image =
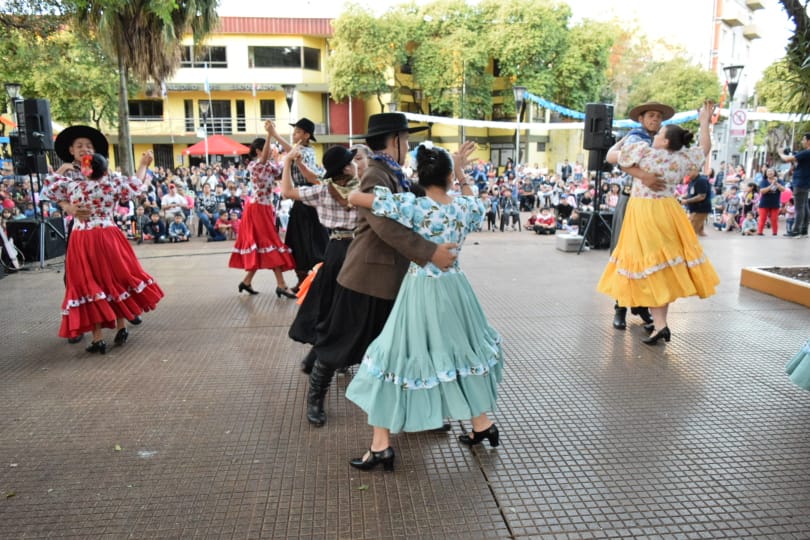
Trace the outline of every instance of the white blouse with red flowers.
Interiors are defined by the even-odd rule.
[[[143,184],[137,177],[125,177],[118,175],[111,175],[105,176],[98,180],[90,180],[78,173],[69,175],[71,176],[49,175],[45,180],[41,195],[42,199],[54,202],[67,202],[73,205],[87,209],[91,212],[89,218],[85,220],[76,219],[74,229],[82,229],[115,226],[114,217],[117,201],[126,201],[137,196]]]
[[[266,205],[273,205],[273,181],[280,176],[283,170],[282,166],[269,160],[263,163],[259,162],[257,159],[248,164],[248,171],[250,171],[252,181],[254,185],[253,202]]]

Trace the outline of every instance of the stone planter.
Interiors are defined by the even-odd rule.
[[[805,282],[769,272],[757,267],[742,268],[740,284],[741,285],[779,298],[791,302],[797,303],[810,308],[810,284]]]

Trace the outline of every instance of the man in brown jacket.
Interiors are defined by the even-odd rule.
[[[310,385],[307,398],[307,420],[315,426],[322,426],[326,420],[323,403],[335,370],[360,363],[368,346],[380,333],[391,310],[410,261],[422,266],[430,262],[441,268],[448,268],[456,258],[456,243],[436,244],[390,219],[373,215],[369,210],[360,208],[356,234],[337,279],[338,283],[330,311],[323,323],[318,326],[314,349],[317,359],[310,374]],[[398,113],[383,113],[369,116],[368,134],[362,135],[374,153],[360,184],[361,192],[373,192],[374,186],[385,186],[394,193],[408,191],[411,187],[402,170],[407,155],[409,133],[425,130],[427,127],[409,128],[405,115]]]

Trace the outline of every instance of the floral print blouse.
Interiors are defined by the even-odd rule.
[[[681,183],[692,166],[700,167],[703,163],[705,158],[704,150],[698,146],[688,148],[684,147],[677,151],[673,151],[652,148],[648,143],[641,141],[636,143],[626,144],[621,150],[618,163],[623,167],[631,167],[636,165],[647,171],[660,176],[666,181],[667,186],[664,190],[657,192],[651,190],[637,178],[633,179],[631,196],[656,199],[674,197],[676,196],[676,186]]]
[[[468,234],[480,230],[485,214],[484,206],[480,199],[472,196],[457,196],[449,204],[441,204],[427,197],[418,197],[409,192],[393,194],[388,188],[379,186],[374,188],[375,197],[371,210],[373,214],[394,220],[420,234],[423,238],[439,244],[451,242],[459,244],[459,251]],[[431,263],[421,267],[412,262],[409,269],[410,274],[424,275],[432,277],[437,277],[445,273]],[[446,272],[452,273],[460,271],[457,258],[452,268]]]
[[[284,167],[269,160],[263,163],[256,160],[249,163],[248,167],[254,187],[253,196],[253,202],[265,205],[273,205],[273,181],[280,176]]]
[[[50,175],[44,180],[44,185],[41,195],[42,199],[54,202],[66,202],[90,210],[90,216],[86,221],[76,219],[74,229],[115,226],[114,217],[117,203],[138,196],[143,184],[137,177],[126,177],[119,175],[108,175],[96,180],[90,180],[77,173],[68,176]]]

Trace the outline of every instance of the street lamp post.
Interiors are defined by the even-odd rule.
[[[733,105],[734,95],[739,83],[740,77],[744,68],[744,65],[731,65],[723,68],[726,78],[729,97],[729,112],[727,122],[727,133],[726,160],[727,166],[731,165],[732,155],[732,133]]]
[[[516,122],[517,126],[516,133],[516,153],[515,168],[520,162],[520,123],[522,111],[525,100],[526,87],[520,86],[514,86],[513,90],[516,109]]]
[[[209,165],[208,142],[207,119],[209,112],[210,103],[207,101],[201,101],[199,104],[201,116],[203,121],[204,141],[205,157],[206,169]]]
[[[291,84],[283,84],[282,88],[284,92],[290,118],[290,123],[292,123],[292,107],[296,86]]]

